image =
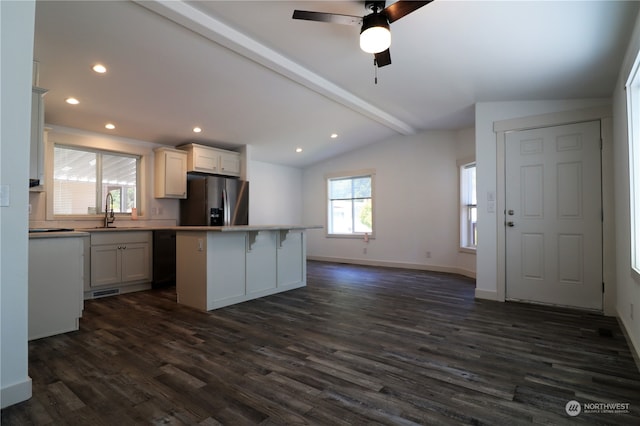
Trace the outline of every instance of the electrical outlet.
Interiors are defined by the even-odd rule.
[[[426,253],[425,254],[427,259],[430,259],[431,257],[431,253],[430,251],[426,251]]]
[[[364,247],[363,250],[363,254],[365,254],[366,256],[367,252],[367,247]]]

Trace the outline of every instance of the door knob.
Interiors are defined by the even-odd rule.
[[[514,210],[508,210],[508,215],[514,215]]]
[[[508,223],[507,221],[507,226],[511,227],[515,227],[513,226],[515,225],[513,221],[509,221]]]

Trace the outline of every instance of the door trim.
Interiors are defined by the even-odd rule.
[[[505,212],[505,171],[505,151],[506,133],[511,132],[547,127],[551,127],[590,121],[600,121],[601,125],[602,151],[601,155],[602,167],[603,242],[603,279],[605,283],[603,298],[603,310],[605,315],[615,315],[615,300],[616,296],[615,285],[614,228],[613,193],[613,149],[612,110],[611,105],[605,106],[546,114],[496,121],[493,127],[496,134],[496,174],[497,178],[496,187],[497,271],[497,300],[506,301],[506,281]]]

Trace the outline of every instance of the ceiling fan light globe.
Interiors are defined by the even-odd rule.
[[[389,48],[391,43],[391,35],[389,30],[383,27],[372,27],[361,33],[360,40],[360,46],[362,50],[368,53],[379,53]]]
[[[389,25],[385,17],[376,13],[364,17],[360,37],[360,46],[362,50],[368,53],[379,53],[389,48],[391,43],[391,34],[389,29]]]

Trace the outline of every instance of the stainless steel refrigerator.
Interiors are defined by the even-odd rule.
[[[249,183],[238,179],[213,176],[207,176],[188,174],[187,197],[180,202],[180,225],[191,226],[219,226],[248,225],[248,217]]]

